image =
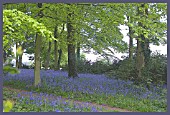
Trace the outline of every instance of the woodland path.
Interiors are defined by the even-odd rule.
[[[123,109],[115,107],[111,107],[107,105],[103,105],[105,104],[101,105],[94,103],[92,103],[88,102],[88,104],[91,108],[92,106],[101,108],[101,107],[105,109],[106,110],[115,110],[121,112],[137,112],[135,111],[130,111],[126,109]],[[57,96],[53,96],[49,95],[48,98],[49,99],[56,100],[54,99],[61,98],[62,101],[67,101],[65,100],[69,101],[72,101],[76,104],[82,104],[87,102],[77,101],[73,100],[61,97]],[[5,86],[3,86],[3,88],[7,88],[9,90],[15,91],[17,93],[21,93],[22,96],[29,97],[29,94],[25,94],[25,93],[28,92],[29,92],[29,91],[17,89]],[[32,93],[33,96],[39,96],[39,93]],[[23,95],[22,92],[23,93],[24,93]]]

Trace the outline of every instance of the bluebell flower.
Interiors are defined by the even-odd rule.
[[[59,110],[55,110],[55,112],[62,112]]]
[[[94,106],[91,108],[91,112],[97,112],[97,110]]]

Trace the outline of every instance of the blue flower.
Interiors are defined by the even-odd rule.
[[[91,108],[91,112],[97,112],[97,110],[94,106]]]

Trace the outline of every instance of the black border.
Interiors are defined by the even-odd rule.
[[[44,115],[48,114],[44,112],[34,113],[36,112],[21,113],[13,112],[5,113],[1,112],[3,111],[2,94],[2,83],[3,85],[2,78],[2,70],[3,66],[2,55],[2,44],[3,46],[2,38],[3,34],[2,30],[2,26],[3,22],[2,21],[3,17],[2,10],[3,10],[2,5],[4,3],[36,3],[40,2],[47,3],[69,3],[82,2],[86,3],[89,2],[93,3],[108,2],[106,3],[113,2],[117,2],[121,3],[130,2],[128,3],[137,2],[147,2],[162,3],[160,2],[168,3],[168,6],[170,5],[169,0],[0,0],[0,34],[0,87],[0,100],[1,98],[0,107],[0,113],[1,115],[5,114],[12,115],[16,115],[21,114],[30,115],[37,114]],[[70,113],[65,112],[55,113],[51,112],[47,113],[51,115],[60,114],[60,115],[67,114],[67,115],[74,114],[72,115],[79,114],[91,114],[95,115],[116,114],[127,114],[131,115],[140,114],[140,115],[147,114],[151,115],[149,114],[157,115],[159,114],[164,115],[168,115],[168,114],[169,111],[170,113],[170,106],[168,106],[168,111],[168,112],[137,112],[138,113],[134,112],[127,113],[125,112],[118,112],[112,113],[106,112],[108,113],[103,112],[99,113],[91,112],[78,112],[74,113],[70,112]],[[167,56],[169,57],[170,55],[169,51],[170,44],[170,40],[168,39],[170,36],[170,34],[168,30],[167,43]],[[168,84],[168,97],[170,97],[170,80],[169,76],[168,76],[167,80]],[[168,28],[170,25],[169,20],[170,16],[169,13],[170,7],[168,7],[168,25],[167,24]],[[169,59],[168,57],[168,61],[167,74],[169,75],[170,74],[168,70],[170,67],[169,68],[170,63]],[[168,98],[168,105],[170,104],[170,100]]]

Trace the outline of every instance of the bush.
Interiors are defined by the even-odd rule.
[[[107,72],[111,70],[112,66],[111,68],[111,65],[109,65],[103,61],[99,61],[93,62],[85,60],[80,60],[77,64],[77,68],[79,73],[89,73],[98,74],[102,74]]]
[[[165,55],[161,55],[158,53],[154,53],[156,54],[153,54],[145,68],[143,69],[143,73],[142,73],[145,78],[145,82],[147,80],[153,81],[152,82],[157,84],[164,83],[166,84],[167,82],[167,57]]]
[[[110,77],[110,78],[114,78],[126,80],[131,80],[136,82],[136,83],[138,82],[146,84],[159,84],[161,83],[166,84],[167,82],[167,57],[165,55],[161,55],[158,53],[153,53],[150,58],[146,65],[145,66],[142,70],[142,77],[140,81],[138,80],[137,75],[137,71],[135,67],[135,59],[131,60],[130,60],[127,58],[121,61],[120,61],[116,64],[115,65],[114,69],[107,73]]]

